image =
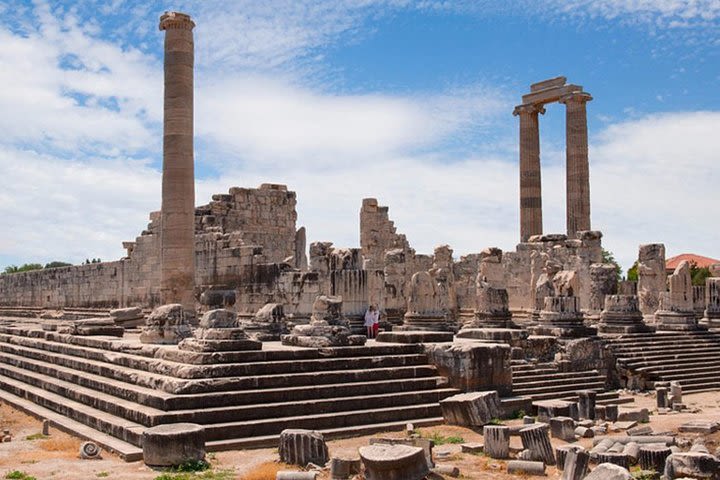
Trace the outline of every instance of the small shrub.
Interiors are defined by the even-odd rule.
[[[210,464],[204,460],[191,460],[186,462],[171,469],[172,472],[196,472],[208,470],[210,468]]]
[[[501,420],[498,418],[492,418],[489,423],[491,425],[501,425],[503,424]]]
[[[96,477],[103,478],[103,477],[107,477],[109,476],[109,472],[105,471],[101,471],[96,474]]]
[[[32,476],[29,475],[24,472],[16,470],[7,473],[4,478],[10,480],[36,480],[36,477]]]
[[[512,417],[512,418],[517,419],[523,419],[527,414],[525,410],[524,409],[520,409],[516,411],[515,411]]]
[[[25,440],[33,441],[35,440],[48,439],[49,437],[41,433],[37,433],[35,434],[29,435],[25,437]]]
[[[653,470],[647,470],[637,469],[631,473],[634,480],[655,480],[660,476]]]
[[[420,436],[428,439],[433,441],[435,445],[452,444],[459,444],[465,442],[464,438],[459,436],[444,436],[437,432],[432,432],[429,436],[425,436],[421,431]]]
[[[218,471],[205,471],[201,473],[195,472],[167,473],[158,476],[153,480],[235,480],[235,473],[231,470],[220,470]]]

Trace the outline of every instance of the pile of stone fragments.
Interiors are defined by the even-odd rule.
[[[491,458],[508,460],[507,473],[523,475],[545,475],[547,466],[557,466],[563,480],[629,480],[633,478],[629,470],[639,468],[645,478],[672,480],[682,478],[707,479],[720,479],[720,449],[713,455],[699,438],[695,442],[677,437],[673,432],[655,432],[649,425],[649,412],[647,408],[620,408],[616,405],[596,405],[594,391],[579,391],[579,402],[559,401],[540,401],[533,404],[538,410],[538,418],[525,416],[521,425],[511,427],[496,423],[501,414],[500,399],[496,392],[476,392],[459,394],[441,401],[443,416],[448,423],[473,428],[483,428],[484,445],[463,445],[464,450],[484,453]],[[657,399],[659,413],[684,409],[681,387],[673,382],[670,387],[672,395],[668,398],[666,385],[659,383]],[[680,433],[711,434],[720,430],[720,423],[698,420],[685,423],[679,427]],[[574,443],[581,438],[593,438],[593,447],[588,450]],[[523,449],[511,449],[510,436],[520,436]],[[555,448],[551,445],[551,437],[568,442]]]

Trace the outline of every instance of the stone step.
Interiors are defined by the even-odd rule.
[[[201,380],[186,380],[163,375],[154,374],[125,367],[61,354],[50,354],[43,350],[4,343],[0,343],[0,356],[5,353],[21,356],[97,375],[148,388],[155,388],[170,393],[198,393],[214,391],[242,390],[252,388],[274,388],[320,384],[333,384],[338,383],[425,377],[436,375],[436,369],[429,365],[419,365],[376,368],[364,368],[356,370],[322,370],[306,373],[296,373],[281,375],[276,374]]]
[[[674,351],[696,350],[715,351],[720,348],[720,343],[702,344],[695,343],[682,345],[675,344],[667,345],[656,345],[640,346],[636,348],[625,348],[621,349],[613,348],[612,351],[615,356],[628,356],[643,355],[666,352],[667,350]]]
[[[420,364],[427,363],[427,357],[421,353],[407,353],[387,355],[353,357],[349,356],[337,356],[338,349],[328,349],[327,356],[321,358],[319,350],[311,349],[317,357],[313,358],[295,358],[270,361],[266,360],[250,361],[239,363],[226,363],[214,365],[190,365],[170,360],[153,358],[121,352],[109,352],[99,347],[92,347],[49,341],[37,338],[12,336],[0,334],[0,341],[59,354],[110,363],[138,370],[188,379],[200,378],[204,379],[231,376],[256,375],[279,373],[292,373],[323,370],[336,370],[344,368],[373,368]],[[93,343],[92,337],[81,337],[65,335],[75,341],[83,340]],[[167,349],[166,356],[174,355],[179,352],[175,349]],[[105,341],[102,345],[113,345],[113,342]],[[380,351],[387,351],[388,346],[380,347]],[[411,345],[411,351],[416,350],[417,345]]]
[[[136,446],[140,446],[142,437],[145,426],[74,401],[62,396],[4,376],[0,376],[0,390],[7,392],[30,401],[38,405],[53,411],[92,428]]]
[[[52,427],[76,436],[84,440],[94,442],[104,449],[117,454],[122,459],[128,462],[140,461],[143,457],[142,449],[125,441],[104,433],[47,408],[43,407],[28,400],[0,389],[0,400],[25,413],[41,420],[48,420]]]
[[[166,413],[161,410],[146,406],[111,395],[106,394],[71,383],[26,370],[2,364],[0,368],[0,383],[3,377],[21,382],[25,384],[57,395],[62,397],[110,414],[127,419],[135,423],[147,426],[153,426],[159,423],[157,419]]]
[[[190,422],[203,424],[299,415],[308,411],[320,413],[336,412],[346,410],[357,410],[367,405],[372,405],[377,408],[422,403],[433,403],[458,392],[454,389],[440,389],[369,395],[328,398],[318,399],[209,408],[208,407],[168,412],[148,407],[67,382],[5,365],[0,365],[0,372],[8,377],[62,396],[66,398],[116,416],[125,418],[148,427],[166,423]]]
[[[438,376],[427,376],[416,378],[404,378],[346,383],[306,385],[297,387],[287,387],[203,393],[188,395],[178,395],[169,397],[165,403],[167,411],[205,407],[219,407],[236,405],[265,404],[295,400],[307,400],[319,398],[348,396],[355,395],[368,395],[427,390],[431,390],[447,384],[447,378]]]
[[[720,390],[720,381],[716,381],[694,382],[684,384],[682,381],[680,382],[684,392],[698,392],[715,391]]]
[[[574,390],[566,389],[568,390],[560,390],[527,394],[523,393],[518,395],[526,395],[531,397],[532,401],[547,400],[554,400],[558,399],[570,401],[577,401],[577,396]],[[599,393],[604,392],[604,386],[584,386],[578,385],[577,388],[581,390],[593,390]],[[514,390],[512,394],[516,394]]]
[[[532,381],[544,381],[544,379],[551,380],[557,380],[583,378],[587,375],[597,376],[602,378],[597,371],[585,372],[556,372],[552,373],[539,373],[536,375],[529,374],[521,376],[517,376],[513,373],[513,386],[517,383],[515,382],[524,383]]]
[[[526,388],[517,388],[513,387],[513,395],[523,395],[532,396],[534,399],[537,395],[544,394],[558,395],[553,398],[559,398],[570,393],[572,393],[578,390],[604,390],[604,381],[578,381],[580,380],[564,385],[539,386]]]
[[[535,379],[531,381],[517,382],[513,381],[513,391],[519,391],[529,389],[547,387],[571,387],[579,382],[588,383],[605,383],[605,378],[596,374],[591,376],[582,376],[584,377],[575,376],[563,378],[548,378],[544,380]]]
[[[400,407],[404,406],[411,408],[416,405],[436,403],[443,399],[458,393],[457,389],[446,388],[440,389],[420,391],[398,392],[387,394],[329,398],[250,405],[175,411],[163,414],[159,422],[164,423],[190,422],[202,424],[209,424],[273,419],[283,417],[299,417],[311,412],[315,414],[325,414],[349,411],[363,410],[370,406],[377,409]]]
[[[416,418],[431,418],[440,416],[440,408],[439,403],[430,403],[417,405],[382,408],[371,408],[353,411],[317,414],[310,413],[299,416],[257,420],[211,424],[205,425],[207,439],[211,441],[220,439],[250,437],[278,434],[283,430],[289,428],[322,430],[380,423],[405,421]]]
[[[668,352],[664,354],[651,355],[640,357],[617,357],[617,361],[628,365],[635,363],[644,363],[648,364],[653,363],[663,363],[675,361],[679,362],[683,361],[688,362],[701,362],[713,357],[709,355],[705,352],[685,351],[683,352]]]
[[[532,370],[541,369],[546,369],[557,370],[557,366],[552,363],[527,363],[524,361],[518,361],[519,363],[511,363],[511,369],[515,372]]]
[[[703,374],[713,376],[717,375],[717,372],[720,371],[720,360],[716,360],[699,364],[692,364],[686,367],[680,368],[659,368],[656,370],[664,375],[683,374]],[[654,371],[654,367],[649,366],[643,371],[652,372]]]

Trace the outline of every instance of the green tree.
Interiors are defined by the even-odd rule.
[[[627,276],[627,280],[629,281],[633,281],[637,282],[638,280],[638,261],[635,261],[633,265],[628,269]]]
[[[59,261],[54,261],[47,263],[44,267],[45,269],[54,268],[64,267],[68,266],[72,266],[72,264],[70,263]]]
[[[8,274],[24,272],[35,270],[39,270],[43,268],[43,264],[33,263],[27,263],[20,266],[11,265],[5,268],[3,273]]]
[[[701,268],[695,262],[691,262],[690,270],[692,281],[693,286],[704,286],[706,278],[710,277],[710,272],[709,268],[705,267]]]
[[[614,257],[613,253],[603,247],[602,251],[602,255],[603,263],[611,264],[615,267],[617,280],[620,281],[622,280],[621,272],[622,274],[622,269]]]

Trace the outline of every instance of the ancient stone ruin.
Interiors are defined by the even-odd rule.
[[[681,392],[720,390],[717,373],[720,344],[720,267],[701,288],[691,284],[689,264],[680,264],[669,277],[665,271],[665,247],[659,243],[639,246],[637,282],[619,282],[615,266],[603,262],[601,231],[591,230],[586,105],[593,97],[561,77],[534,84],[515,111],[520,123],[520,243],[508,251],[493,247],[456,258],[450,245],[439,245],[432,254],[417,253],[376,198],[358,199],[361,244],[344,248],[327,241],[306,242],[313,234],[297,224],[296,194],[285,185],[264,183],[257,188],[234,187],[195,207],[193,176],[193,21],[183,13],[166,13],[159,21],[165,36],[165,99],[162,206],[134,241],[123,242],[128,254],[118,261],[0,275],[0,400],[83,434],[130,461],[145,456],[150,464],[175,464],[183,458],[163,440],[172,436],[198,459],[207,451],[281,445],[281,456],[296,463],[329,461],[324,439],[446,422],[471,426],[485,432],[485,451],[494,459],[512,459],[506,471],[541,473],[556,463],[564,478],[581,479],[592,462],[596,479],[610,472],[621,478],[636,462],[669,472],[701,471],[718,460],[708,451],[679,449],[663,435],[650,435],[641,429],[617,439],[607,429],[648,420],[648,409],[630,406],[633,400],[618,389],[648,390],[657,396],[657,414],[688,411]],[[559,235],[543,232],[538,117],[551,102],[564,103],[567,114],[567,231]],[[359,458],[329,460],[337,471],[356,472],[361,461],[369,478],[421,478],[434,468],[430,444],[415,436],[405,442],[384,441],[360,448]],[[367,340],[364,316],[372,304],[380,311],[378,339]],[[567,445],[554,450],[552,440],[573,441],[600,439],[591,451]],[[527,424],[512,427],[496,424],[524,412]],[[523,450],[511,451],[509,437],[520,436]]]

